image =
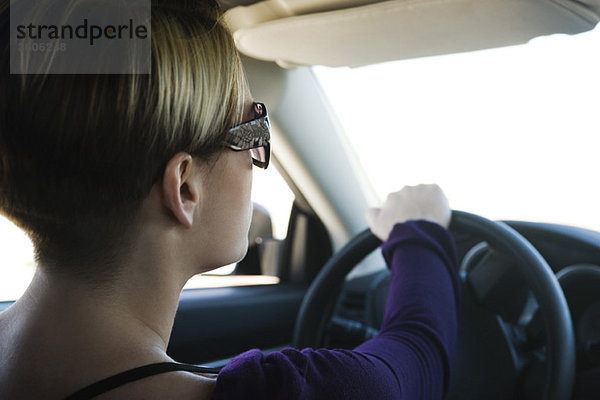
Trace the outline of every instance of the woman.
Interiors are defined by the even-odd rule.
[[[382,334],[352,351],[302,350],[287,349],[265,357],[255,350],[235,358],[218,376],[194,367],[173,364],[166,350],[181,290],[189,277],[241,259],[245,253],[251,210],[250,194],[253,165],[267,168],[269,151],[266,107],[251,100],[232,38],[222,24],[217,6],[209,1],[165,1],[152,2],[152,75],[9,75],[7,1],[1,2],[2,56],[0,83],[0,211],[28,233],[34,244],[38,267],[33,281],[22,298],[0,316],[0,399],[59,399],[78,392],[74,398],[91,398],[85,387],[109,377],[92,391],[99,399],[346,398],[440,398],[446,393],[456,331],[457,283],[455,254],[446,229],[451,215],[443,193],[435,186],[409,187],[389,197],[382,208],[368,213],[371,230],[385,242],[382,248],[392,271],[392,284]],[[109,378],[134,369],[123,381]]]

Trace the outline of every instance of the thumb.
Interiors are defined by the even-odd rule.
[[[374,232],[376,221],[381,211],[381,208],[369,208],[366,212],[365,214],[369,228]]]

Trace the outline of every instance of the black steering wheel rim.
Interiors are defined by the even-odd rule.
[[[453,211],[450,231],[470,233],[487,242],[493,247],[514,259],[522,269],[524,277],[538,302],[539,308],[544,318],[544,325],[547,336],[547,353],[546,384],[543,398],[554,400],[566,400],[570,398],[575,374],[575,342],[570,313],[562,290],[552,270],[542,256],[523,236],[504,223],[492,221],[476,215],[460,211]],[[335,296],[341,289],[345,277],[355,265],[379,246],[382,242],[367,229],[356,236],[329,260],[321,270],[306,293],[299,311],[294,332],[293,346],[299,348],[319,346],[335,303]]]

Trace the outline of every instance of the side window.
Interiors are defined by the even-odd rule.
[[[3,216],[0,214],[0,301],[9,301],[14,300],[20,297],[27,287],[33,276],[35,271],[35,264],[33,254],[33,247],[27,235]]]
[[[275,284],[280,281],[276,276],[277,261],[282,241],[285,237],[294,195],[275,168],[272,166],[266,170],[255,168],[254,174],[252,198],[255,205],[255,210],[249,237],[249,251],[247,257],[238,265],[225,266],[190,279],[185,288],[196,288],[267,284]],[[32,244],[27,235],[6,218],[0,215],[0,301],[11,301],[20,297],[32,279],[35,269]]]

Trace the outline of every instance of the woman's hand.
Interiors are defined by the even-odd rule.
[[[451,211],[447,200],[439,185],[432,184],[428,185],[406,186],[399,191],[389,194],[384,204],[381,208],[372,208],[368,210],[366,215],[369,227],[374,234],[383,241],[387,239],[391,231],[395,224],[404,222],[410,220],[425,220],[436,223],[446,228],[450,225]]]

